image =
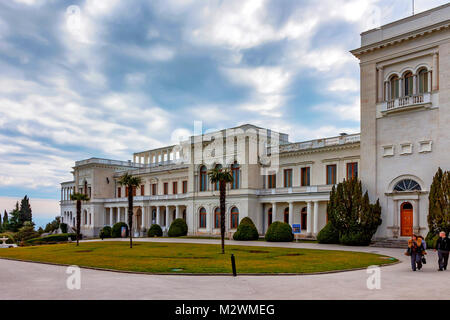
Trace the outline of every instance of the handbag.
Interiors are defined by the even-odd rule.
[[[405,253],[406,256],[411,256],[411,248],[408,248]]]
[[[426,261],[426,259],[423,255],[422,259],[422,263],[424,264],[428,263]]]

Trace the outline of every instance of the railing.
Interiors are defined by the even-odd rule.
[[[141,168],[146,166],[143,164],[136,163],[129,161],[124,161],[105,159],[96,158],[92,158],[90,159],[83,160],[79,161],[76,161],[75,166],[80,166],[90,164],[102,164],[107,165],[118,166],[136,168]]]
[[[431,94],[429,93],[423,93],[425,94],[420,94],[411,96],[403,97],[397,99],[384,102],[384,106],[382,110],[384,112],[391,111],[403,108],[415,106],[419,106],[429,104],[431,104]]]
[[[285,145],[280,145],[280,152],[288,152],[300,150],[304,150],[318,148],[328,146],[339,145],[351,143],[355,143],[360,141],[360,134],[351,134],[349,135],[344,135],[337,137],[328,138],[322,139],[318,139],[304,142],[292,143]]]
[[[258,190],[257,194],[261,196],[266,195],[280,195],[284,194],[301,193],[307,193],[326,192],[330,192],[332,188],[332,185],[316,185],[314,186],[305,186],[299,187],[285,188],[263,189]]]
[[[136,196],[134,197],[134,201],[156,201],[173,200],[184,199],[189,197],[190,196],[187,193],[183,194],[179,194],[165,195],[145,196]],[[128,201],[127,197],[121,197],[123,198],[119,198],[99,199],[100,200],[106,203],[117,202]]]

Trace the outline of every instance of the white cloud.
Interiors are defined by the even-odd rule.
[[[359,97],[353,100],[350,104],[338,104],[328,103],[314,106],[311,110],[319,111],[328,114],[335,114],[339,119],[344,120],[350,120],[360,122],[360,102]]]
[[[359,90],[359,82],[358,82],[353,78],[338,78],[333,80],[332,80],[328,87],[328,90],[332,92],[341,92],[345,93],[350,92],[358,92]]]
[[[59,215],[60,210],[59,209],[59,201],[51,199],[43,199],[30,197],[30,206],[31,204],[33,218],[40,217],[50,218]],[[0,206],[3,210],[1,212],[3,218],[4,209],[9,213],[15,206],[17,201],[19,202],[19,206],[22,198],[5,197],[0,197]]]
[[[130,73],[125,75],[125,82],[130,86],[139,86],[144,84],[146,80],[146,74],[138,72],[134,73]]]

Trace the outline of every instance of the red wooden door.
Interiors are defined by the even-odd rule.
[[[405,205],[403,205],[401,211],[401,236],[411,236],[413,232],[413,209],[409,207],[411,206]]]

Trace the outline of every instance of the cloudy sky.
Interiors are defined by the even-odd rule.
[[[0,210],[11,209],[15,200],[29,194],[36,215],[53,216],[58,213],[59,182],[71,180],[70,170],[76,160],[92,157],[101,157],[125,160],[131,159],[132,153],[177,142],[179,137],[189,135],[196,120],[201,120],[205,129],[230,127],[245,123],[251,123],[289,133],[291,142],[336,135],[341,132],[359,132],[359,63],[348,51],[359,46],[359,32],[411,15],[411,0],[123,0],[8,0],[0,3]],[[436,0],[416,0],[416,13],[448,2]]]

